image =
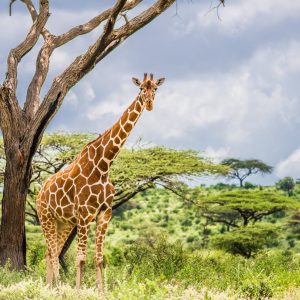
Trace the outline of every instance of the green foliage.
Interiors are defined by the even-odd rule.
[[[272,172],[273,169],[274,168],[259,160],[255,159],[246,160],[242,160],[234,158],[226,158],[228,159],[224,159],[221,163],[222,165],[227,166],[231,168],[231,171],[228,173],[227,177],[234,179],[238,179],[241,187],[243,186],[243,181],[248,177],[251,175],[256,174],[267,174]]]
[[[201,208],[202,215],[214,222],[219,222],[228,225],[228,226],[239,227],[241,223],[245,226],[249,224],[250,221],[255,222],[262,219],[263,217],[282,211],[291,209],[295,210],[299,208],[299,202],[277,192],[262,190],[254,190],[236,189],[232,191],[217,193],[203,197],[203,189],[199,188],[190,189],[190,198]]]
[[[295,182],[293,178],[291,177],[284,177],[283,179],[279,180],[276,184],[277,188],[284,191],[289,195],[287,196],[291,196],[293,195],[293,191],[295,187]]]
[[[258,225],[240,228],[223,234],[214,236],[212,240],[212,245],[216,248],[222,249],[230,253],[234,254],[238,254],[249,258],[265,247],[270,246],[276,244],[276,239],[278,236],[278,229],[270,224],[256,224]]]
[[[247,189],[252,189],[256,188],[256,185],[250,182],[246,181],[244,184],[244,188]]]

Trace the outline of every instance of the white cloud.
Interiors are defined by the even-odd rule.
[[[296,178],[300,178],[300,147],[299,147],[285,159],[279,162],[276,168],[275,172],[278,177],[282,177],[289,176]]]
[[[203,154],[205,157],[213,159],[216,163],[218,163],[222,161],[224,159],[229,156],[230,150],[230,148],[228,147],[223,147],[217,148],[210,146],[209,146],[204,150]]]
[[[211,9],[206,2],[199,4],[190,4],[187,8],[182,5],[180,8],[181,10],[185,8],[191,16],[187,22],[179,20],[174,28],[175,32],[180,35],[192,33],[194,30],[198,30],[202,31],[208,28],[214,28],[226,34],[233,35],[240,34],[254,26],[267,27],[272,27],[277,24],[286,19],[298,17],[300,13],[300,1],[288,0],[284,1],[280,0],[240,0],[238,1],[225,1],[226,7],[224,8],[220,5],[218,12],[220,19],[217,16],[217,10]],[[218,1],[213,1],[212,6],[213,7],[220,2]],[[199,11],[196,17],[195,16],[195,11]],[[183,11],[183,16],[185,16]]]
[[[78,104],[78,97],[72,90],[70,91],[69,91],[65,98],[65,103],[72,104],[70,105],[77,106]]]

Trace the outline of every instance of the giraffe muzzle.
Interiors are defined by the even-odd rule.
[[[145,106],[148,111],[152,111],[153,109],[153,101],[146,101],[146,106]]]

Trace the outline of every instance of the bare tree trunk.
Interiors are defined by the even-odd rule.
[[[2,204],[2,215],[0,235],[0,264],[3,265],[9,261],[11,269],[22,270],[26,264],[26,249],[25,226],[25,206],[28,187],[30,180],[30,167],[29,169],[25,166],[21,167],[25,160],[20,155],[18,149],[14,149],[14,147],[8,148],[7,146],[6,153],[7,158]]]
[[[243,179],[239,178],[240,187],[243,187]]]

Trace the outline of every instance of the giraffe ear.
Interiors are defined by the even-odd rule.
[[[133,77],[132,80],[135,85],[140,86],[141,84],[140,80],[137,78]]]
[[[156,85],[159,86],[163,84],[165,80],[165,78],[160,78],[156,81]]]

